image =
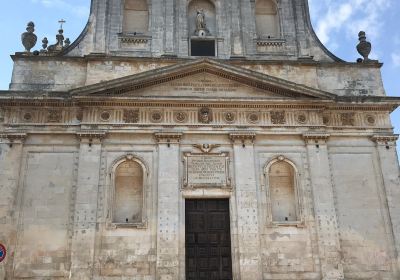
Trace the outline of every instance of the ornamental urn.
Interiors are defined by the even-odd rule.
[[[21,39],[22,43],[25,48],[26,52],[30,52],[30,51],[36,44],[37,40],[37,36],[33,33],[35,30],[34,28],[35,26],[33,22],[29,22],[27,25],[27,29],[26,27],[27,32],[25,32],[21,35]]]
[[[358,35],[359,37],[359,43],[357,46],[357,50],[359,53],[359,54],[363,56],[364,60],[364,61],[368,61],[369,59],[368,57],[371,52],[372,46],[370,42],[366,41],[366,34],[364,31],[360,31]]]

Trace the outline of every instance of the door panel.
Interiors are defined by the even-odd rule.
[[[232,280],[232,274],[231,248],[230,229],[229,199],[219,199],[217,200],[186,200],[186,215],[185,219],[186,225],[186,276],[187,280]]]

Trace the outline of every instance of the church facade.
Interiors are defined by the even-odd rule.
[[[0,266],[0,279],[39,279],[232,280],[367,280],[394,280],[400,278],[400,191],[399,166],[390,114],[400,103],[400,97],[386,97],[380,71],[382,64],[367,57],[371,47],[361,31],[358,49],[363,58],[356,63],[345,62],[334,56],[320,43],[311,26],[307,0],[92,0],[90,18],[80,37],[71,44],[59,29],[56,44],[48,46],[47,38],[41,50],[31,52],[37,40],[32,22],[21,38],[27,51],[13,54],[14,66],[10,89],[0,92],[0,241],[7,249],[7,256]]]

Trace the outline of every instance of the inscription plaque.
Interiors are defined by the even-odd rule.
[[[229,164],[229,157],[227,153],[209,153],[199,154],[185,153],[184,157],[185,169],[184,187],[194,188],[201,187],[230,187]]]

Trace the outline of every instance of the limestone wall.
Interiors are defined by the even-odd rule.
[[[392,225],[400,212],[391,203],[399,198],[384,181],[388,178],[377,156],[395,153],[392,144],[381,152],[369,138],[331,136],[327,141],[305,142],[300,135],[258,135],[253,145],[250,138],[231,142],[225,133],[195,133],[175,134],[181,142],[167,141],[172,135],[164,135],[165,142],[154,140],[153,132],[139,134],[131,133],[110,133],[104,138],[99,134],[51,136],[29,134],[23,144],[14,141],[12,145],[4,137],[0,145],[1,230],[0,237],[9,249],[9,257],[1,266],[7,271],[7,279],[112,279],[124,277],[143,280],[158,279],[184,279],[184,199],[229,197],[231,206],[232,251],[234,275],[239,279],[322,279],[339,280],[343,271],[345,279],[396,279],[395,241],[398,233]],[[113,165],[128,155],[142,161],[148,170],[145,186],[144,220],[142,225],[119,227],[110,220]],[[268,185],[265,179],[265,166],[279,155],[289,160],[296,166],[299,178],[299,222],[292,224],[271,224],[269,218]],[[214,152],[227,152],[231,160],[232,189],[183,189],[183,153],[198,151],[191,145],[206,142],[220,145]],[[88,140],[99,136],[99,142]],[[316,161],[320,168],[314,167]]]
[[[152,60],[120,58],[116,59],[106,58],[68,58],[61,60],[54,58],[34,58],[15,57],[12,80],[10,86],[10,90],[29,90],[64,91],[132,75],[182,62],[182,60],[170,60],[156,59]],[[240,61],[229,63],[268,75],[342,96],[351,95],[373,95],[380,96],[385,95],[380,71],[379,64],[364,65],[360,64],[340,64],[298,63],[284,64],[276,62],[261,63]]]

